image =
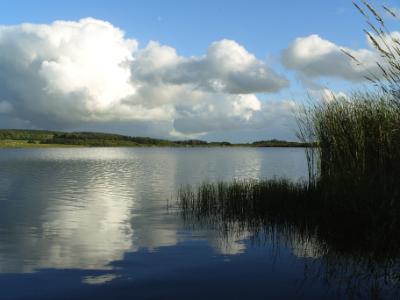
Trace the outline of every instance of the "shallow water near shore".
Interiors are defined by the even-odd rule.
[[[329,275],[324,254],[313,247],[313,240],[303,240],[295,230],[274,239],[277,243],[270,239],[256,238],[252,233],[241,230],[231,230],[224,234],[206,226],[189,226],[181,217],[174,204],[177,190],[183,185],[197,185],[206,181],[284,177],[294,180],[307,180],[307,166],[304,149],[290,148],[60,148],[56,149],[0,149],[0,279],[1,299],[216,299],[247,299],[258,298],[283,299],[328,299],[364,297],[371,283],[364,272],[357,277],[357,284],[361,289],[352,291],[348,283],[352,269],[347,267],[338,277]],[[391,299],[396,285],[396,270],[391,268],[388,282],[378,288],[381,297]],[[333,267],[342,268],[343,259],[338,258]],[[374,284],[386,281],[378,276]]]

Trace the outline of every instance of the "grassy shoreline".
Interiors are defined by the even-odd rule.
[[[209,142],[201,140],[181,140],[175,141],[162,139],[158,139],[146,137],[136,137],[105,133],[95,132],[64,132],[52,131],[30,130],[4,129],[0,129],[0,148],[41,148],[78,146],[83,147],[175,147],[307,147],[309,144],[301,142],[278,140],[257,141],[252,143],[238,143],[236,144],[224,141],[220,142]]]
[[[0,140],[0,149],[11,149],[32,148],[73,148],[80,147],[75,145],[55,144],[49,144],[31,143],[30,144],[28,140]]]
[[[147,147],[154,148],[214,148],[305,148],[301,146],[256,146],[237,144],[228,146],[218,145],[204,145],[206,146],[199,145],[195,145],[191,146],[187,145],[184,146],[168,145],[108,145],[70,144],[49,144],[35,143],[31,143],[27,140],[0,140],[0,149],[21,149],[26,148],[30,149],[53,148],[143,148]]]

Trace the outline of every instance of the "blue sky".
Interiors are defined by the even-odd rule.
[[[320,90],[324,87],[345,93],[366,83],[354,77],[348,78],[341,69],[330,73],[328,69],[334,67],[334,62],[323,70],[319,68],[317,60],[305,66],[298,62],[286,63],[282,61],[282,54],[296,39],[309,37],[307,46],[317,44],[327,48],[325,40],[338,47],[345,47],[356,51],[361,48],[369,49],[362,30],[365,26],[365,20],[356,10],[350,0],[322,1],[313,0],[305,1],[240,1],[211,0],[195,1],[162,0],[132,1],[123,0],[105,1],[27,1],[15,0],[0,2],[0,21],[6,27],[27,23],[51,25],[55,21],[61,20],[77,22],[86,17],[109,22],[115,28],[123,30],[125,34],[124,39],[134,39],[138,44],[137,54],[139,58],[150,41],[155,41],[162,46],[167,46],[175,50],[178,56],[186,61],[185,65],[196,62],[206,55],[209,48],[215,42],[226,40],[234,41],[238,45],[257,58],[257,64],[264,64],[273,70],[272,76],[284,76],[289,83],[270,90],[266,87],[270,82],[264,82],[266,86],[251,91],[246,88],[238,92],[230,90],[219,91],[212,100],[209,93],[215,93],[215,89],[204,91],[209,102],[207,107],[223,107],[223,104],[213,105],[212,101],[220,102],[221,96],[227,99],[232,95],[255,95],[258,100],[235,97],[231,109],[236,112],[243,107],[243,128],[230,129],[229,122],[235,123],[240,116],[230,113],[236,118],[212,130],[207,125],[202,132],[200,118],[205,123],[216,122],[224,116],[215,113],[215,118],[205,121],[205,109],[197,109],[202,115],[195,115],[194,111],[197,104],[192,103],[192,109],[187,108],[191,103],[177,103],[169,98],[173,103],[170,108],[174,110],[175,117],[170,120],[171,129],[168,133],[158,130],[156,126],[163,127],[166,120],[161,118],[152,121],[151,117],[130,118],[118,116],[111,122],[52,122],[45,123],[34,121],[39,118],[57,119],[50,116],[37,116],[30,118],[29,114],[36,114],[33,110],[26,109],[27,104],[20,92],[10,88],[9,83],[0,81],[0,87],[8,92],[0,92],[0,117],[3,106],[4,116],[0,126],[7,127],[13,126],[39,128],[45,127],[69,130],[86,129],[113,131],[129,134],[147,134],[163,137],[203,137],[210,140],[217,139],[225,139],[241,141],[274,137],[293,139],[295,135],[286,130],[280,130],[278,124],[283,122],[271,119],[257,122],[248,127],[249,119],[256,119],[253,115],[246,115],[245,111],[261,111],[256,102],[261,100],[262,106],[269,102],[294,100],[301,101],[308,97],[310,86],[319,85]],[[199,122],[196,129],[179,129],[177,124],[189,124],[189,116],[195,116]],[[177,87],[175,79],[165,78],[162,86],[166,88]],[[370,1],[377,6],[384,4],[389,7],[396,7],[396,1]],[[395,30],[398,25],[396,20],[389,18],[388,25]],[[20,40],[15,38],[16,47],[28,42]],[[59,82],[64,82],[67,75],[62,73]],[[21,98],[20,102],[14,103],[12,97]],[[311,35],[318,35],[318,40],[313,42]],[[143,86],[143,78],[134,77]],[[2,44],[0,39],[0,50],[10,44]],[[217,44],[227,51],[227,44]],[[84,86],[80,88],[79,92],[90,89]],[[326,58],[336,57],[334,51]],[[160,101],[159,107],[152,107],[152,113],[162,105]],[[55,63],[59,63],[61,58],[53,58]],[[192,91],[198,82],[197,78],[196,84],[191,83]],[[206,58],[204,64],[209,66],[209,62]],[[215,75],[206,72],[206,77]],[[148,105],[143,95],[144,106]],[[40,68],[35,71],[42,74]],[[186,83],[179,82],[179,87]],[[132,100],[136,105],[139,100]],[[39,36],[36,30],[35,39]],[[40,90],[48,89],[47,85]],[[233,83],[222,81],[228,85]],[[24,113],[16,112],[24,109]],[[275,128],[269,131],[265,128]],[[183,69],[179,64],[178,70]]]
[[[151,40],[156,40],[177,48],[182,55],[194,55],[203,54],[207,47],[211,42],[225,38],[236,40],[259,57],[264,57],[272,53],[277,53],[297,37],[316,33],[340,44],[346,46],[360,46],[366,42],[361,32],[364,27],[363,19],[353,6],[350,0],[321,1],[317,0],[299,1],[287,0],[277,1],[255,0],[248,1],[238,0],[233,1],[227,0],[204,0],[200,1],[164,0],[131,1],[127,0],[101,1],[80,1],[76,0],[64,1],[29,1],[15,0],[0,2],[0,16],[3,24],[7,25],[27,22],[38,23],[50,23],[56,20],[78,20],[85,17],[92,17],[108,21],[125,31],[128,37],[134,37],[144,44]]]

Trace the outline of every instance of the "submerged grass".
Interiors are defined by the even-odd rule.
[[[203,183],[196,190],[189,186],[183,187],[179,192],[179,206],[184,212],[191,211],[195,212],[199,216],[204,216],[219,215],[222,219],[233,220],[242,218],[246,220],[251,219],[255,220],[262,216],[267,212],[277,214],[285,213],[285,215],[295,213],[299,208],[311,206],[316,197],[316,190],[311,186],[305,183],[295,183],[285,179],[276,179],[263,181],[253,180],[211,183]]]
[[[178,197],[179,211],[185,225],[191,229],[207,229],[217,232],[222,243],[237,239],[249,238],[254,243],[267,243],[279,252],[281,246],[291,249],[296,256],[305,258],[305,280],[322,279],[340,298],[355,299],[394,299],[400,290],[400,208],[385,201],[381,202],[382,195],[366,189],[364,193],[337,188],[336,193],[326,192],[325,182],[317,181],[314,185],[307,182],[294,182],[284,179],[272,179],[270,180],[248,180],[228,182],[204,183],[197,187],[186,186],[180,189]]]
[[[178,203],[183,219],[189,223],[217,226],[223,228],[228,224],[240,224],[240,227],[251,232],[256,232],[262,228],[284,225],[296,226],[300,228],[313,228],[312,232],[318,231],[323,237],[324,242],[329,243],[341,249],[373,251],[378,255],[382,245],[387,248],[391,245],[400,250],[400,208],[397,199],[363,187],[364,191],[356,190],[350,190],[337,186],[336,192],[332,193],[330,188],[326,188],[327,183],[319,181],[315,184],[310,184],[306,182],[294,182],[284,179],[272,179],[270,180],[256,180],[210,183],[204,183],[197,187],[186,186],[181,188],[178,195]]]

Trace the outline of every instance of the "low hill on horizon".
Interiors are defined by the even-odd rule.
[[[202,140],[193,139],[183,140],[171,140],[146,137],[136,137],[110,133],[96,132],[69,132],[45,130],[15,129],[0,129],[0,141],[25,141],[30,144],[45,145],[71,145],[99,147],[126,146],[168,146],[172,147],[199,146],[241,146],[264,147],[304,147],[308,145],[298,142],[273,139],[272,140],[258,141],[251,143],[240,143],[236,144],[225,141],[219,142],[209,142]]]

